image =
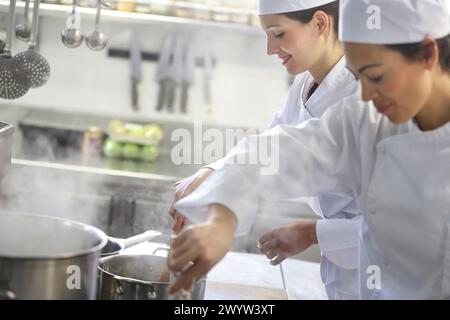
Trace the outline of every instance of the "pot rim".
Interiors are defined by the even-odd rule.
[[[69,259],[92,254],[98,252],[107,244],[108,238],[104,232],[97,228],[87,224],[65,218],[57,217],[53,216],[36,214],[8,213],[1,213],[0,218],[6,216],[15,217],[19,216],[22,217],[26,217],[32,219],[44,219],[63,222],[62,223],[69,227],[75,227],[83,231],[92,233],[96,235],[100,238],[100,243],[90,248],[69,253],[44,254],[40,256],[31,256],[9,255],[0,255],[0,259],[23,260],[31,260],[36,261],[40,260],[44,261],[49,260],[60,260]]]
[[[109,260],[120,259],[116,257],[119,257],[130,256],[134,258],[145,257],[156,257],[160,258],[165,259],[165,257],[147,254],[115,254],[117,255],[104,257],[100,259],[99,260],[98,270],[112,277],[116,280],[123,281],[140,284],[149,285],[169,285],[173,283],[173,282],[150,281],[146,280],[140,280],[135,278],[131,278],[118,275],[105,270],[102,267],[102,265],[106,264]]]
[[[110,276],[116,280],[121,281],[127,282],[135,284],[148,285],[169,285],[173,283],[174,282],[166,282],[154,281],[140,280],[138,279],[125,277],[114,274],[104,270],[99,267],[98,268],[101,272],[106,274],[109,276]]]

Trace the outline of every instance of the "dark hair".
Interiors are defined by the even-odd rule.
[[[400,53],[407,59],[413,61],[421,60],[429,58],[431,53],[430,51],[431,47],[428,45],[424,45],[424,43],[416,43],[412,44],[388,45],[384,46],[390,49],[396,51]],[[437,45],[439,51],[440,65],[444,72],[450,73],[450,35],[443,38],[436,39]]]
[[[309,23],[312,19],[314,15],[317,11],[322,11],[333,18],[334,22],[333,26],[336,37],[337,37],[339,29],[339,0],[320,6],[309,9],[297,11],[293,12],[283,13],[282,14],[293,20],[297,20],[305,24]]]

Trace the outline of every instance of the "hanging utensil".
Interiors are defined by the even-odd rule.
[[[156,79],[159,84],[159,89],[156,110],[159,111],[163,109],[166,102],[165,97],[166,99],[167,84],[168,82],[171,50],[174,36],[173,34],[168,34],[165,39],[160,53],[156,75]]]
[[[184,60],[184,66],[181,87],[180,104],[180,108],[181,112],[186,113],[187,111],[188,97],[188,93],[189,89],[194,82],[195,64],[195,56],[194,47],[191,38],[186,43],[185,55]]]
[[[173,43],[172,52],[172,58],[171,62],[169,66],[169,74],[166,93],[167,95],[167,107],[169,112],[173,112],[174,108],[177,87],[181,84],[181,80],[183,64],[183,41],[182,36],[176,35]]]
[[[213,59],[211,51],[209,47],[210,46],[206,46],[204,56],[204,79],[203,84],[204,100],[207,107],[206,112],[208,116],[212,115],[213,111],[212,107],[211,88],[212,75],[213,65]]]
[[[73,0],[72,12],[67,22],[67,26],[61,33],[61,38],[64,45],[69,48],[74,48],[79,47],[84,40],[84,36],[80,29],[81,27],[80,16],[76,10],[77,8],[77,0]]]
[[[130,53],[131,73],[131,92],[132,106],[135,111],[139,110],[139,94],[138,89],[139,85],[142,80],[142,56],[140,44],[138,36],[135,29],[132,34]]]
[[[95,24],[95,29],[87,35],[86,40],[86,44],[90,49],[95,51],[99,51],[105,48],[108,42],[108,37],[104,33],[99,31],[99,26],[101,13],[101,9],[103,4],[103,0],[97,0],[97,10]]]
[[[15,27],[15,33],[17,38],[23,41],[28,41],[30,37],[31,33],[31,29],[29,24],[29,10],[30,0],[25,0],[24,15],[24,24],[20,24]]]
[[[0,58],[0,98],[7,99],[16,99],[21,97],[27,93],[30,87],[30,81],[27,73],[22,64],[18,63],[16,59],[12,57],[11,51],[12,41],[12,35],[14,27],[15,8],[16,0],[10,0],[10,3],[8,17],[8,27],[5,48]]]
[[[4,50],[6,45],[4,41],[2,40],[0,40],[0,54],[2,54]]]
[[[37,42],[38,27],[39,17],[39,12],[40,0],[35,0],[34,2],[33,13],[32,28],[29,46],[28,50],[27,50],[16,55],[15,57],[19,63],[23,65],[27,71],[30,80],[30,84],[31,88],[37,88],[42,86],[48,81],[51,72],[49,63],[42,55],[35,51],[35,49]]]

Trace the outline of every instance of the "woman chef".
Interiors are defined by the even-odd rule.
[[[177,209],[197,224],[181,232],[173,242],[173,249],[169,260],[173,269],[180,270],[189,262],[193,262],[192,266],[183,272],[171,289],[172,292],[189,285],[192,280],[204,274],[221,259],[230,248],[235,231],[240,232],[249,224],[255,211],[258,197],[285,198],[313,195],[331,191],[352,191],[361,207],[363,218],[360,237],[360,291],[362,299],[442,299],[450,297],[450,56],[450,25],[446,0],[341,0],[340,38],[343,42],[349,68],[361,81],[363,103],[357,95],[346,99],[339,105],[329,109],[321,119],[310,119],[297,127],[279,126],[264,134],[279,137],[279,171],[273,175],[261,175],[259,165],[233,165],[231,157],[193,193],[176,204]],[[238,145],[239,151],[250,154],[256,151],[251,138]]]
[[[341,44],[337,38],[339,1],[321,0],[259,0],[258,7],[261,24],[267,35],[267,54],[277,55],[290,74],[298,75],[288,94],[287,100],[283,109],[275,115],[269,128],[282,124],[296,125],[313,117],[320,117],[329,107],[358,92],[359,85],[347,68]],[[351,195],[343,193],[328,193],[316,198],[307,198],[299,199],[309,204],[315,211],[327,218],[317,221],[302,221],[282,226],[263,236],[278,237],[280,248],[287,248],[279,255],[273,256],[274,251],[266,251],[267,256],[273,260],[272,264],[278,264],[285,258],[306,250],[309,246],[318,243],[322,253],[321,264],[321,275],[330,299],[357,298],[357,273],[358,233],[360,226],[360,211]],[[214,171],[222,166],[222,160],[200,170],[197,174],[176,184],[176,200],[188,195]],[[171,207],[170,214],[175,218],[174,231],[178,233],[185,219]],[[287,244],[285,233],[296,240]]]

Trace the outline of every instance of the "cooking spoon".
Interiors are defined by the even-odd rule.
[[[76,22],[77,20],[77,15],[76,11],[77,5],[77,0],[73,0],[73,3],[71,15],[69,18],[71,21],[69,26],[61,32],[61,38],[64,45],[69,48],[74,48],[79,47],[84,40],[84,36],[80,29],[78,20],[78,26]]]
[[[29,24],[29,10],[30,0],[25,0],[24,15],[24,24],[20,24],[15,27],[15,33],[17,38],[23,41],[28,41],[30,37],[31,33],[31,30]]]
[[[97,11],[95,25],[95,29],[87,35],[86,40],[86,44],[90,49],[95,51],[99,51],[105,48],[108,42],[108,37],[104,33],[99,31],[99,27],[101,12],[101,8],[103,4],[103,0],[97,0]]]

